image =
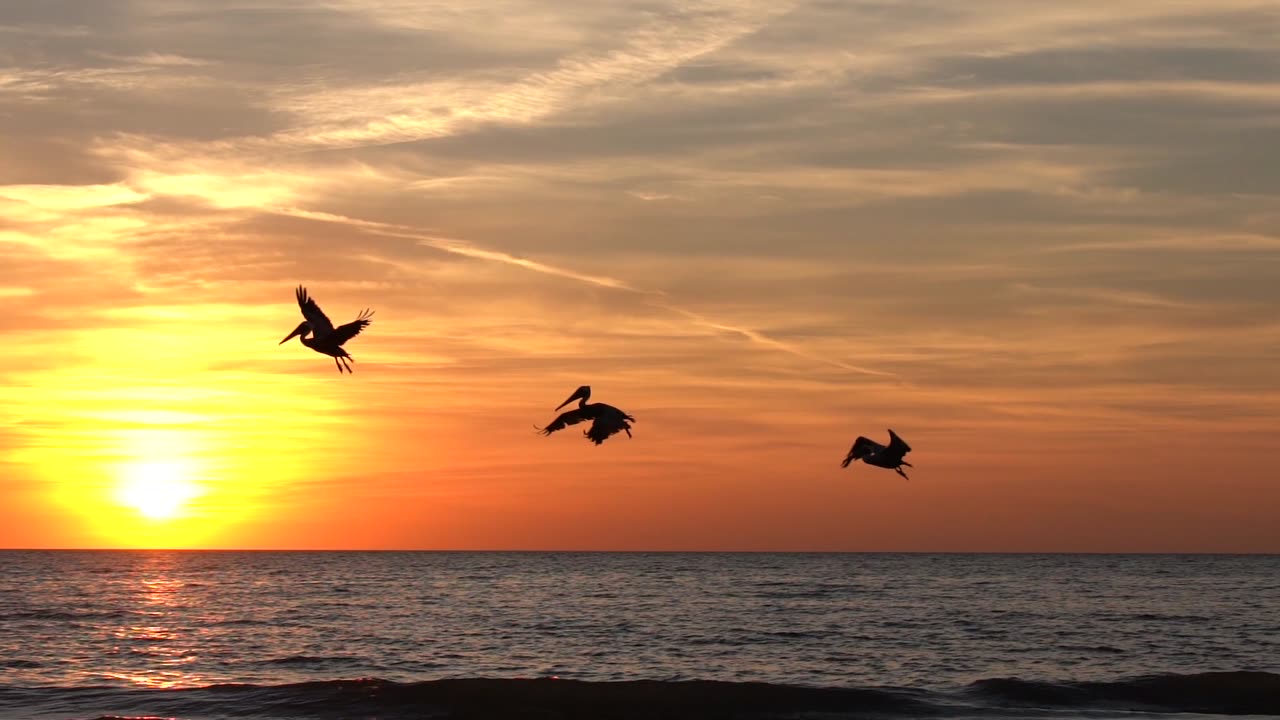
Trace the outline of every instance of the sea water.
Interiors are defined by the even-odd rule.
[[[838,716],[1125,716],[1173,712],[1280,714],[1280,566],[1277,556],[451,552],[0,551],[0,718],[174,717],[179,718],[406,718],[455,713],[475,717],[739,717],[817,712]]]

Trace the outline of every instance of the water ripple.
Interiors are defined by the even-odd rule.
[[[645,678],[775,682],[814,686],[893,685],[923,688],[958,687],[979,679],[1013,676],[1043,682],[1106,680],[1151,672],[1196,673],[1211,670],[1280,670],[1274,609],[1280,606],[1280,558],[1255,556],[1135,556],[511,553],[320,553],[36,552],[6,551],[0,585],[0,650],[5,686],[199,687],[221,683],[276,685],[356,676],[406,683],[449,677],[560,677],[596,681]]]

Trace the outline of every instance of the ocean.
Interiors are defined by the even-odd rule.
[[[1280,556],[693,553],[66,551],[0,551],[0,719],[181,718],[594,718],[921,717],[1132,718],[1194,712],[1202,716],[1280,714]]]

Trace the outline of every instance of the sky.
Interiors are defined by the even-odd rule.
[[[597,2],[374,0],[21,0],[0,5],[0,330],[0,547],[1179,552],[1280,552],[1280,44],[1280,9],[1271,1],[786,0]],[[336,324],[372,307],[374,324],[351,342],[353,375],[285,336],[301,319],[292,293],[303,284]],[[540,437],[558,404],[579,385],[637,417],[633,433],[594,447],[574,429]],[[885,441],[891,427],[913,446],[909,482],[885,469],[839,463],[858,434]]]

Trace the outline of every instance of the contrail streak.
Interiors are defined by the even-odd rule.
[[[811,353],[801,348],[767,336],[753,329],[731,325],[708,318],[670,303],[665,292],[639,288],[616,278],[582,273],[498,251],[481,248],[464,241],[431,235],[407,226],[358,219],[336,214],[303,210],[294,208],[285,208],[278,211],[292,216],[359,227],[371,233],[415,241],[419,245],[456,255],[510,265],[539,273],[563,278],[599,287],[633,293],[653,298],[652,305],[683,317],[699,327],[736,334],[752,343],[808,360],[844,370],[877,377],[898,378],[897,374],[854,365]]]
[[[853,365],[817,355],[765,335],[755,330],[729,325],[708,319],[696,313],[667,304],[659,304],[657,306],[687,318],[697,325],[721,331],[738,334],[757,344],[779,350],[803,358],[853,372],[882,377],[900,377],[896,374]]]
[[[407,226],[358,219],[336,214],[288,208],[280,212],[297,217],[356,226],[372,233],[390,237],[413,240],[420,245],[462,256],[512,265],[536,272],[565,278],[605,288],[644,294],[655,294],[632,287],[624,281],[609,277],[585,274],[497,251],[477,247],[465,241],[431,235]]]
[[[632,287],[623,281],[603,276],[588,275],[515,256],[502,252],[478,248],[472,245],[455,240],[433,239],[424,239],[420,243],[443,251],[468,257],[499,262],[520,267],[537,272],[566,278],[606,288],[642,293],[646,292]]]

